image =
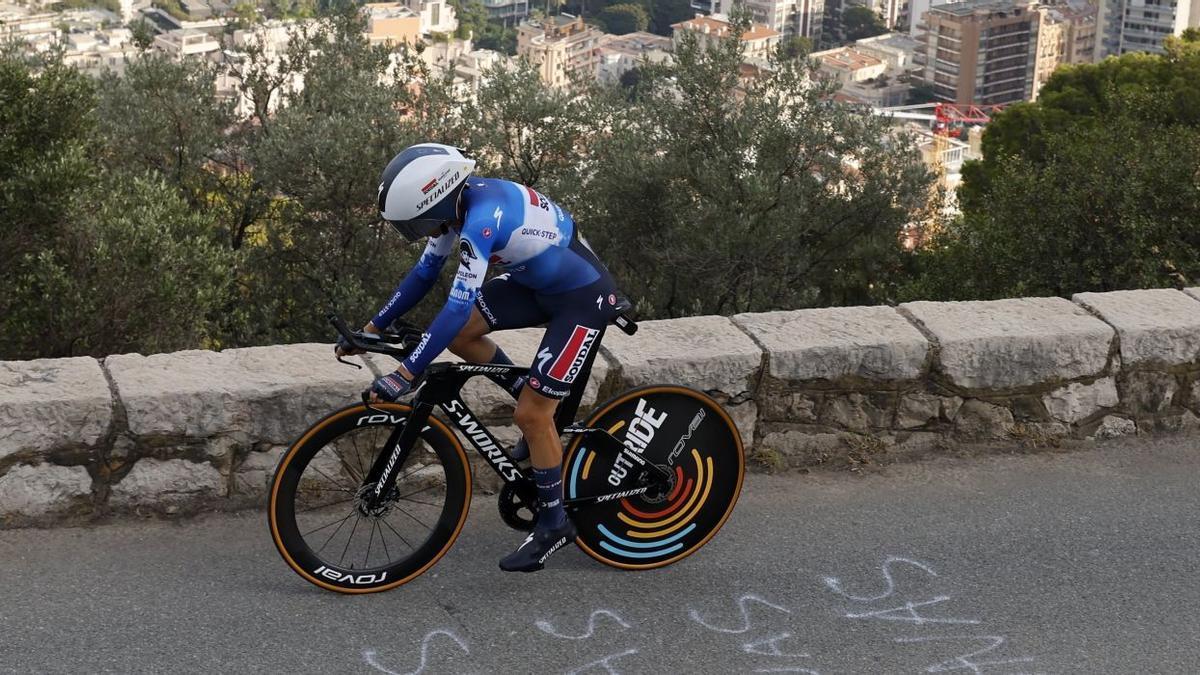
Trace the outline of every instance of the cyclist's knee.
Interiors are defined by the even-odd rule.
[[[470,316],[466,324],[452,340],[449,347],[452,352],[458,354],[460,350],[474,342],[490,332],[490,328],[482,316],[477,308],[472,308]]]
[[[523,433],[528,433],[548,426],[553,428],[554,420],[554,415],[558,402],[535,393],[528,391],[523,391],[514,414],[514,420]]]

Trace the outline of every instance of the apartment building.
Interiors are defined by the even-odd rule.
[[[383,43],[394,44],[402,43],[415,44],[421,32],[421,16],[401,2],[367,3],[363,9],[367,16],[367,29],[366,34],[371,44],[379,44]]]
[[[701,49],[707,49],[718,44],[721,40],[730,36],[732,31],[732,25],[721,15],[706,16],[696,15],[693,19],[673,24],[673,43],[676,47],[685,35],[695,35]],[[749,30],[743,33],[740,39],[743,46],[743,55],[746,60],[765,60],[778,45],[782,38],[782,33],[760,24],[752,24]]]
[[[400,4],[411,10],[419,16],[419,34],[426,35],[433,33],[452,33],[457,29],[458,25],[455,8],[443,0],[400,0]]]
[[[1084,2],[1080,3],[1038,7],[1040,22],[1038,33],[1032,98],[1036,99],[1041,88],[1057,68],[1061,65],[1092,62],[1094,54],[1096,6]]]
[[[517,30],[517,55],[526,58],[537,67],[542,81],[553,87],[563,87],[569,84],[571,76],[579,72],[593,77],[598,64],[601,42],[605,34],[596,28],[585,23],[581,18],[566,14],[562,14],[545,19],[522,23]]]
[[[177,61],[190,60],[218,60],[220,56],[221,44],[211,34],[201,31],[188,28],[171,31],[157,35],[153,43],[153,48],[161,52],[170,58]]]
[[[957,3],[934,6],[924,13],[918,38],[919,45],[914,61],[922,70],[922,78],[933,87],[936,98],[962,104],[999,104],[1032,99],[1041,16],[1033,0],[967,0]]]
[[[671,38],[640,31],[619,36],[608,35],[602,40],[599,51],[596,76],[599,81],[611,84],[618,82],[621,76],[645,62],[657,64],[667,61],[671,58],[672,42]]]
[[[482,0],[483,5],[487,12],[490,20],[500,21],[507,25],[515,25],[530,16],[530,5],[528,0]]]
[[[1167,36],[1179,35],[1188,28],[1200,27],[1200,0],[1100,0],[1095,49],[1096,61],[1106,56],[1135,52],[1164,53],[1163,42]]]

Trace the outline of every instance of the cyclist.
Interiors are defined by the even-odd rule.
[[[426,142],[404,149],[385,167],[378,191],[380,216],[411,242],[428,236],[424,252],[384,306],[363,330],[378,333],[414,306],[431,289],[446,259],[457,251],[459,266],[447,301],[414,350],[396,370],[375,380],[370,389],[372,398],[393,401],[411,391],[413,380],[447,347],[466,362],[512,364],[511,359],[486,335],[491,331],[544,325],[548,326],[527,378],[493,377],[517,399],[514,418],[528,447],[540,505],[534,529],[515,551],[500,561],[501,570],[531,572],[541,569],[549,556],[575,538],[575,530],[564,511],[561,473],[562,449],[553,418],[559,401],[568,396],[601,330],[616,313],[616,287],[608,271],[581,237],[570,214],[534,189],[504,180],[472,177],[475,162],[454,147]],[[484,282],[489,263],[497,264],[505,272]],[[348,345],[338,343],[338,354],[352,353]]]

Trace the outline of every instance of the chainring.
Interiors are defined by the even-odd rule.
[[[537,490],[535,484],[528,479],[518,482],[506,482],[499,492],[498,507],[499,513],[504,523],[515,530],[527,532],[532,531],[537,517],[538,507]],[[528,516],[524,515],[527,511]]]

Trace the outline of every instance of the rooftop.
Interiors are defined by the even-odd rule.
[[[864,68],[881,65],[883,61],[874,57],[855,50],[849,47],[842,47],[812,55],[820,59],[823,65],[833,68],[848,70],[858,70]]]
[[[719,38],[727,36],[731,29],[731,23],[709,16],[698,15],[692,19],[671,25],[674,30],[687,30],[715,36]],[[741,37],[742,41],[754,41],[778,37],[783,34],[760,24],[752,24],[750,29],[743,33]]]
[[[1018,10],[1025,10],[1034,4],[1033,0],[966,0],[942,5],[934,5],[927,11],[960,16],[968,16],[978,13],[1003,13]]]

